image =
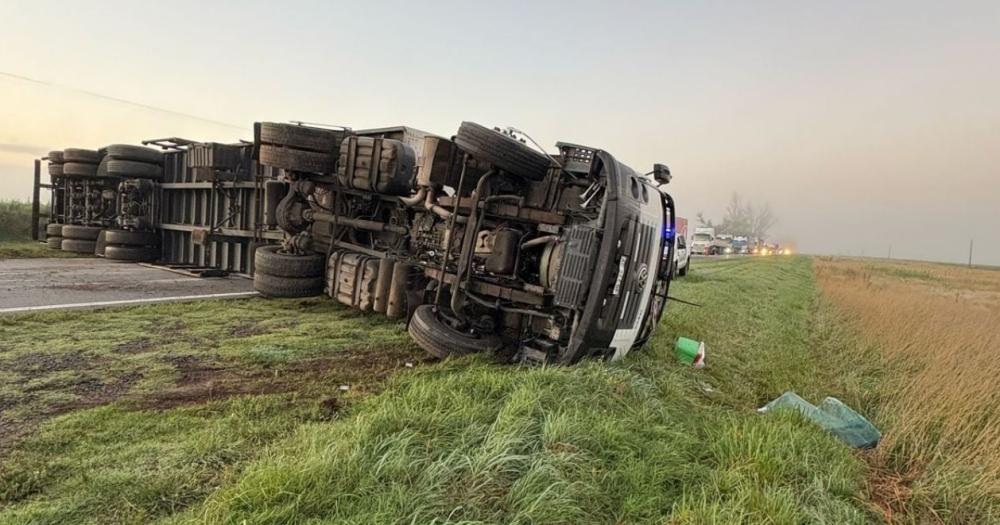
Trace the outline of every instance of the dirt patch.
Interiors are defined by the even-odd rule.
[[[134,404],[140,409],[166,409],[221,400],[234,396],[273,394],[307,390],[311,386],[319,385],[323,389],[334,389],[345,383],[355,392],[371,393],[379,391],[383,382],[408,361],[414,361],[411,352],[401,349],[361,350],[345,352],[337,356],[301,361],[278,367],[249,367],[243,362],[225,362],[203,359],[196,356],[179,356],[169,360],[177,369],[179,377],[174,387],[134,400]],[[323,409],[334,413],[341,408],[332,405]]]
[[[144,377],[139,372],[131,372],[108,382],[103,382],[96,378],[83,376],[71,385],[70,391],[80,397],[73,401],[45,407],[23,419],[16,420],[0,417],[0,463],[7,454],[13,445],[48,419],[73,411],[95,407],[110,403],[124,396],[135,382]],[[19,406],[20,402],[0,403],[0,412]]]
[[[320,402],[320,407],[323,417],[327,419],[334,419],[339,414],[343,407],[342,401],[337,397],[327,397]]]
[[[912,486],[920,477],[919,472],[903,473],[893,472],[886,469],[881,463],[881,459],[875,451],[862,454],[869,463],[868,488],[870,502],[874,511],[882,517],[885,523],[891,524],[910,521],[907,510],[913,493]]]
[[[158,334],[167,334],[176,335],[187,330],[188,326],[184,321],[177,319],[169,321],[165,321],[151,328],[151,330]]]
[[[126,354],[135,354],[147,352],[157,347],[158,344],[147,338],[142,338],[133,340],[118,344],[114,347],[113,351],[117,353]]]
[[[80,352],[65,352],[55,353],[31,352],[19,356],[12,362],[6,363],[8,370],[23,375],[33,375],[40,372],[49,373],[70,370],[77,370],[87,368],[91,360]]]
[[[229,335],[237,338],[248,337],[270,333],[270,330],[257,324],[243,323],[238,325],[234,326],[229,329]]]

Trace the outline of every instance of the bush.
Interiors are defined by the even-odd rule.
[[[31,235],[31,202],[10,201],[0,201],[0,240],[23,240],[30,239]]]

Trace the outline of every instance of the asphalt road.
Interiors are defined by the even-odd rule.
[[[111,306],[219,298],[247,297],[254,295],[252,281],[242,277],[206,278],[190,277],[166,270],[96,258],[66,259],[43,259],[0,259],[0,314],[42,310],[74,308],[97,308]]]

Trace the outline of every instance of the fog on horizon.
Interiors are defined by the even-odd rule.
[[[753,203],[769,203],[779,219],[770,238],[809,253],[878,256],[901,258],[965,262],[970,239],[975,239],[975,263],[1000,265],[1000,2],[847,2],[828,4],[781,1],[764,3],[436,2],[418,6],[404,2],[233,2],[210,5],[184,0],[165,8],[119,0],[88,10],[69,2],[7,0],[0,9],[0,199],[27,199],[31,194],[32,160],[51,149],[98,146],[169,136],[222,141],[251,138],[254,120],[295,120],[365,127],[403,124],[451,136],[462,120],[516,126],[548,148],[560,140],[599,146],[638,170],[648,171],[654,162],[668,163],[675,177],[670,186],[682,215],[693,219],[698,212],[719,220],[734,191]]]

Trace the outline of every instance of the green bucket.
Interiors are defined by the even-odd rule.
[[[703,342],[698,341],[683,337],[678,337],[675,347],[675,352],[679,360],[683,363],[699,368],[705,366],[705,346]]]

